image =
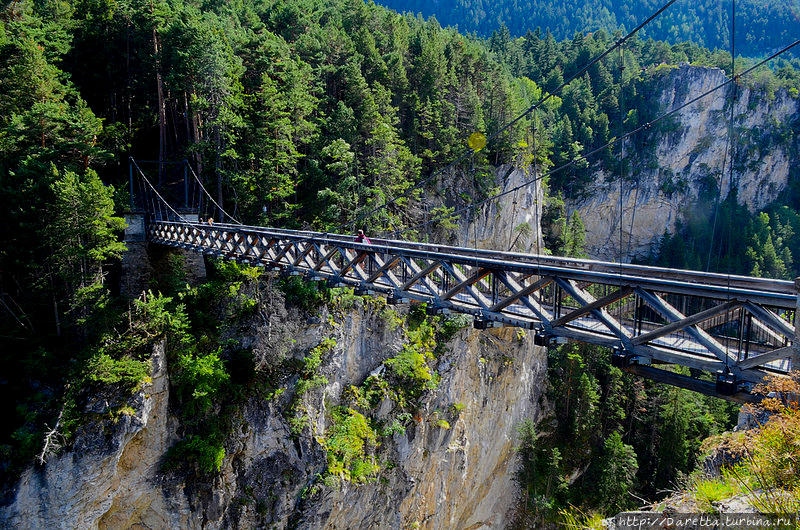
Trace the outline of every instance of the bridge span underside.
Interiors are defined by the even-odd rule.
[[[390,303],[414,301],[427,303],[431,312],[456,312],[474,315],[476,327],[516,326],[535,331],[537,343],[544,345],[557,341],[574,340],[613,348],[613,363],[630,372],[656,380],[738,402],[755,400],[749,391],[768,374],[784,375],[800,363],[794,346],[797,291],[793,282],[577,259],[472,249],[374,238],[369,245],[358,243],[350,236],[246,226],[155,221],[148,224],[148,236],[151,241],[306,277],[310,280],[327,280],[334,286],[351,286],[363,292],[386,294]],[[666,364],[688,367],[693,376],[680,375],[654,366]]]

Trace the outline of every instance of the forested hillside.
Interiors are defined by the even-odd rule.
[[[331,229],[389,201],[465,151],[467,136],[476,131],[490,134],[567,79],[620,36],[605,29],[573,37],[571,29],[530,33],[518,40],[506,29],[483,41],[420,18],[356,0],[179,1],[175,0],[20,0],[4,3],[0,18],[0,359],[5,371],[0,380],[0,398],[10,410],[0,432],[0,466],[5,484],[43,451],[45,432],[56,446],[68,446],[88,414],[80,408],[91,397],[138,388],[149,376],[152,342],[169,337],[187,429],[177,459],[205,461],[210,474],[224,454],[226,428],[211,420],[221,402],[243,400],[252,380],[241,375],[240,350],[226,342],[210,300],[225,299],[244,315],[255,306],[238,290],[259,276],[254,270],[220,266],[209,284],[188,290],[181,278],[167,274],[157,293],[130,304],[116,295],[124,211],[128,204],[128,156],[164,162],[187,159],[224,206],[243,221],[275,226]],[[522,486],[539,505],[523,509],[522,519],[578,503],[609,510],[627,505],[629,488],[651,496],[693,467],[701,438],[730,426],[731,407],[681,391],[639,384],[610,365],[604,352],[566,347],[550,353],[551,398],[561,419],[542,426],[543,436],[524,429]],[[452,239],[456,219],[442,214],[497,192],[494,167],[511,162],[540,172],[563,164],[652,118],[661,110],[647,105],[645,97],[669,66],[683,62],[730,68],[730,55],[696,45],[634,40],[623,51],[598,64],[537,111],[425,189],[362,221],[370,233],[414,224],[424,217],[441,216],[441,224],[408,237]],[[633,174],[646,157],[621,158],[607,149],[546,180],[551,199],[546,221],[571,228],[546,233],[550,250],[563,254],[580,254],[580,218],[568,225],[559,197],[580,197],[595,174],[604,169],[611,179]],[[798,266],[800,223],[794,208],[748,221],[748,231],[762,246],[736,239],[737,268],[778,276],[788,276]],[[766,94],[784,89],[797,98],[800,76],[789,63],[747,79]],[[677,264],[697,263],[705,239],[665,237],[662,261]],[[330,292],[292,283],[283,286],[298,305],[332,298]],[[596,476],[607,489],[602,499],[589,492]],[[144,166],[154,181],[162,178],[158,163]],[[796,32],[790,19],[770,36]],[[590,472],[569,485],[565,477],[583,468]],[[642,13],[613,14],[625,24]],[[643,153],[648,149],[647,137],[632,139]],[[110,413],[114,420],[129,412],[122,405]],[[321,361],[309,359],[309,379]],[[609,464],[618,457],[626,463],[619,471]],[[702,230],[688,221],[685,231]],[[690,241],[693,255],[680,246]],[[565,392],[576,400],[558,401]],[[793,195],[786,208],[798,206]]]
[[[513,1],[505,0],[490,2],[483,0],[380,0],[378,3],[402,12],[421,13],[425,16],[434,16],[444,25],[457,26],[460,31],[487,37],[504,25],[516,38],[538,28],[549,31],[559,40],[570,38],[577,32],[586,33],[601,29],[612,31],[621,28],[631,30],[666,3],[660,0],[631,1],[607,0],[550,2],[546,0]],[[709,48],[730,48],[731,3],[712,0],[703,0],[698,2],[679,1],[643,31],[643,36],[674,43],[690,41]],[[737,32],[736,47],[743,56],[757,56],[773,51],[791,42],[800,32],[800,4],[795,0],[786,1],[768,0],[743,0],[736,3]]]
[[[533,81],[514,78],[483,44],[433,23],[403,16],[358,0],[228,3],[144,2],[136,1],[6,2],[0,27],[0,293],[2,304],[0,355],[11,377],[3,379],[0,390],[13,418],[2,429],[3,469],[17,470],[42,449],[46,424],[68,440],[80,416],[74,407],[90,388],[136,383],[147,370],[146,344],[175,320],[157,298],[133,307],[115,296],[123,210],[128,206],[127,157],[166,161],[187,159],[227,208],[244,221],[291,227],[332,227],[397,194],[464,148],[465,132],[495,130],[542,93]],[[471,160],[462,202],[490,191],[489,163],[513,159],[513,145],[526,133],[523,126]],[[400,203],[367,222],[371,232],[412,219],[417,201]],[[160,179],[158,164],[145,166],[153,182]]]

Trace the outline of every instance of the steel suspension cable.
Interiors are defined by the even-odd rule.
[[[235,223],[239,225],[243,224],[235,218],[222,208],[204,186],[192,167],[189,164],[189,169],[202,190],[214,205],[224,214]]]
[[[445,215],[440,215],[426,222],[392,232],[394,238],[410,231],[418,229],[439,221],[445,217],[451,217],[468,210],[498,199],[519,189],[523,188],[563,170],[604,150],[618,142],[626,139],[650,127],[743,77],[748,75],[771,60],[785,53],[800,44],[800,39],[798,39],[739,74],[728,79],[722,83],[693,98],[685,103],[638,127],[618,138],[613,138],[605,144],[587,153],[580,155],[572,160],[533,179],[526,181],[515,187],[461,208]]]
[[[130,158],[131,161],[136,168],[140,175],[143,180],[155,194],[162,203],[170,210],[171,210],[180,221],[185,223],[190,224],[190,221],[188,220],[175,210],[163,197],[153,185],[146,176],[139,166],[135,159]]]
[[[733,191],[734,171],[735,142],[733,137],[734,131],[735,103],[736,104],[738,92],[738,84],[734,83],[731,101],[731,107],[728,140],[730,156],[729,197]],[[731,0],[731,76],[735,79],[735,40],[736,28],[735,24],[736,14],[736,0]],[[729,207],[728,240],[727,278],[728,302],[731,298],[730,290],[731,288],[731,268],[732,264],[730,258],[731,251],[732,221],[733,209]],[[728,347],[726,343],[725,352],[726,350],[725,363],[726,372],[730,372],[729,363]],[[731,312],[729,310],[725,315],[726,329],[730,321]],[[713,232],[712,234],[712,246],[713,244]]]

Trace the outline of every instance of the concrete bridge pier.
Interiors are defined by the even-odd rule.
[[[120,282],[120,294],[124,297],[132,299],[139,297],[146,289],[158,290],[157,280],[158,274],[166,272],[173,266],[170,262],[172,256],[179,256],[186,282],[192,285],[206,279],[206,269],[203,255],[192,251],[157,245],[151,245],[147,240],[145,217],[143,213],[125,213],[125,220],[127,224],[123,238],[127,248],[122,257],[122,268]],[[187,221],[197,222],[197,214],[183,214]]]

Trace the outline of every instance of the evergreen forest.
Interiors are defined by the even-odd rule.
[[[659,0],[647,0],[636,2],[606,0],[551,2],[544,0],[515,1],[505,0],[490,2],[483,0],[382,0],[378,3],[400,12],[421,13],[425,16],[434,16],[444,25],[456,26],[461,31],[487,37],[504,26],[516,37],[524,36],[529,30],[549,31],[558,40],[570,38],[576,33],[583,34],[599,30],[612,31],[621,28],[631,30],[666,3]],[[643,31],[643,36],[673,43],[690,41],[711,49],[730,49],[731,2],[702,0],[698,2],[678,1]],[[746,56],[759,56],[781,48],[800,34],[800,4],[795,0],[783,1],[765,0],[741,0],[736,3],[737,34],[735,44],[740,53]]]
[[[169,163],[186,160],[225,209],[247,224],[331,230],[359,220],[372,233],[409,228],[405,237],[453,242],[455,225],[472,215],[449,213],[497,193],[494,170],[502,164],[528,164],[543,172],[597,150],[597,154],[547,178],[550,222],[566,228],[544,232],[552,253],[582,256],[581,219],[567,216],[563,200],[583,197],[598,170],[616,178],[631,178],[648,156],[620,158],[618,150],[602,147],[618,134],[648,122],[661,112],[651,97],[681,63],[731,70],[732,57],[724,48],[728,16],[716,3],[701,2],[675,12],[586,73],[496,139],[420,189],[408,191],[465,152],[472,132],[491,134],[562,84],[656,6],[653,2],[527,3],[496,2],[491,9],[476,0],[442,8],[441,3],[385,2],[403,12],[436,8],[436,18],[471,35],[414,14],[402,14],[363,0],[5,0],[0,11],[0,228],[0,398],[7,409],[0,435],[0,468],[4,487],[46,450],[54,424],[60,426],[58,446],[67,446],[84,419],[80,405],[87,395],[134,387],[149,375],[147,349],[156,337],[168,336],[179,352],[181,402],[198,407],[198,416],[211,423],[211,400],[236,402],[247,389],[231,356],[221,360],[221,334],[204,308],[186,308],[185,301],[202,302],[255,274],[235,267],[213,266],[210,286],[187,290],[166,271],[159,290],[132,304],[119,298],[122,216],[132,199],[128,190],[129,158],[155,161],[141,166],[155,183],[168,178]],[[569,505],[608,512],[636,505],[631,493],[653,500],[696,467],[702,440],[732,427],[736,411],[724,402],[638,380],[611,366],[606,350],[570,344],[549,352],[549,396],[557,411],[545,424],[520,426],[520,524],[550,518]],[[661,265],[789,278],[800,273],[800,191],[793,186],[778,203],[753,215],[732,197],[717,201],[711,188],[703,212],[684,220],[675,234],[664,234],[659,251],[647,260]],[[743,52],[736,57],[737,72],[754,62],[747,54],[763,54],[799,34],[796,4],[751,0],[741,4]],[[740,81],[757,90],[799,97],[800,62],[786,57]],[[225,429],[208,430],[198,420],[174,454],[207,462],[211,473],[220,458]],[[642,154],[652,150],[652,137],[669,130],[669,121],[631,140]],[[330,293],[309,293],[307,286],[283,286],[301,301]],[[414,231],[421,219],[440,219],[429,231]],[[784,125],[788,141],[800,130],[799,122]],[[576,469],[585,471],[577,482],[566,480]],[[374,210],[401,195],[389,208]]]

